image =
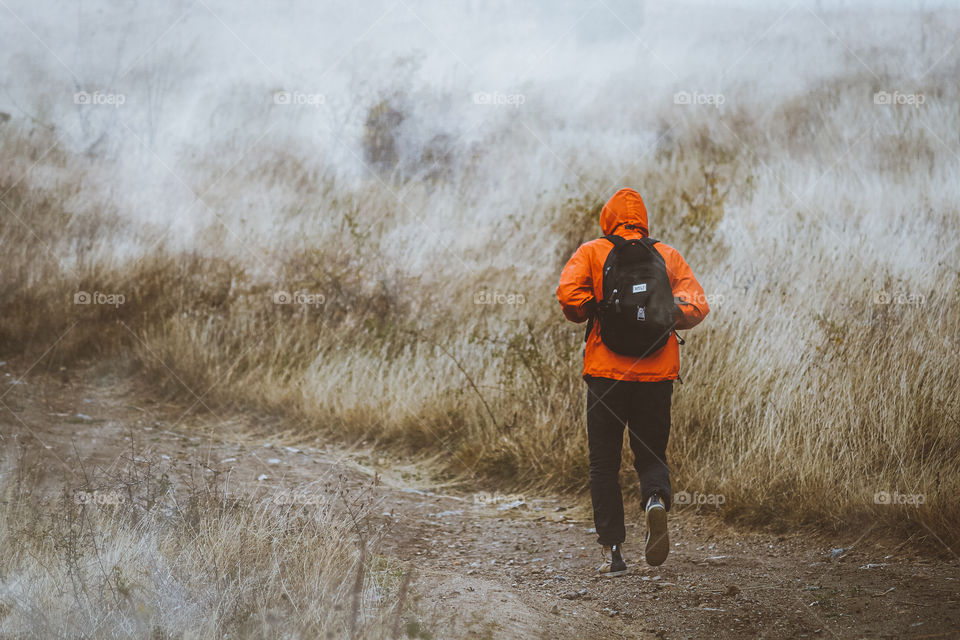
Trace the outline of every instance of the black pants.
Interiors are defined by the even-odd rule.
[[[605,378],[587,377],[587,421],[590,468],[590,488],[598,543],[605,545],[619,544],[625,541],[624,513],[619,477],[624,427],[628,426],[630,446],[634,454],[634,466],[639,477],[644,504],[653,493],[659,493],[669,510],[671,497],[669,471],[665,457],[670,428],[670,416],[673,381],[643,382],[619,381]]]

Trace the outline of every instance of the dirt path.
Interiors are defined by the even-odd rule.
[[[196,470],[195,462],[231,473],[231,482],[267,490],[305,491],[334,479],[371,503],[372,522],[383,531],[381,551],[407,562],[416,571],[412,586],[434,638],[717,638],[721,637],[960,638],[960,569],[956,560],[918,557],[909,546],[857,541],[859,534],[836,540],[802,535],[780,536],[739,531],[710,518],[684,512],[671,517],[672,554],[663,567],[648,568],[641,559],[642,524],[637,514],[628,514],[627,559],[633,570],[627,577],[609,580],[594,575],[599,558],[586,501],[527,495],[520,505],[503,496],[486,496],[434,485],[420,466],[381,459],[376,452],[298,441],[270,419],[236,415],[184,414],[186,407],[153,402],[125,379],[83,373],[55,378],[33,374],[17,385],[18,372],[7,372],[0,409],[0,434],[4,448],[16,446],[48,467],[51,484],[65,476],[80,485],[83,470],[109,472],[123,455],[160,458],[184,475]]]

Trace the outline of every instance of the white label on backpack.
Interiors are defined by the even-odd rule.
[[[645,308],[643,307],[638,307],[637,316],[637,320],[640,321],[645,321]]]
[[[646,292],[647,288],[647,287],[646,283],[639,283],[641,284],[637,284],[633,285],[632,290],[633,293]]]

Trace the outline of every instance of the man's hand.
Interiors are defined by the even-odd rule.
[[[680,323],[684,318],[684,314],[682,309],[679,304],[675,304],[674,325]]]
[[[582,308],[588,319],[596,315],[598,304],[597,306],[597,301],[593,298],[592,298],[583,303]]]

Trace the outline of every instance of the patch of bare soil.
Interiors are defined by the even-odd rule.
[[[49,490],[83,486],[86,477],[109,475],[126,458],[161,461],[175,483],[211,473],[229,473],[232,486],[253,492],[304,495],[321,484],[334,482],[362,499],[381,540],[381,552],[399,559],[415,572],[410,588],[428,624],[409,632],[432,638],[705,638],[738,637],[791,638],[960,638],[960,562],[946,550],[942,557],[921,556],[910,542],[895,544],[864,536],[870,527],[834,539],[807,533],[780,535],[737,530],[714,518],[686,512],[670,514],[671,555],[662,567],[647,567],[642,558],[644,527],[639,513],[630,513],[625,554],[632,571],[622,578],[604,579],[595,574],[600,561],[587,499],[555,496],[490,496],[432,482],[427,463],[404,463],[371,449],[347,449],[335,444],[297,439],[275,420],[238,413],[219,415],[155,401],[128,380],[85,372],[57,377],[35,374],[22,379],[8,370],[1,390],[0,435],[4,448],[44,466]]]

